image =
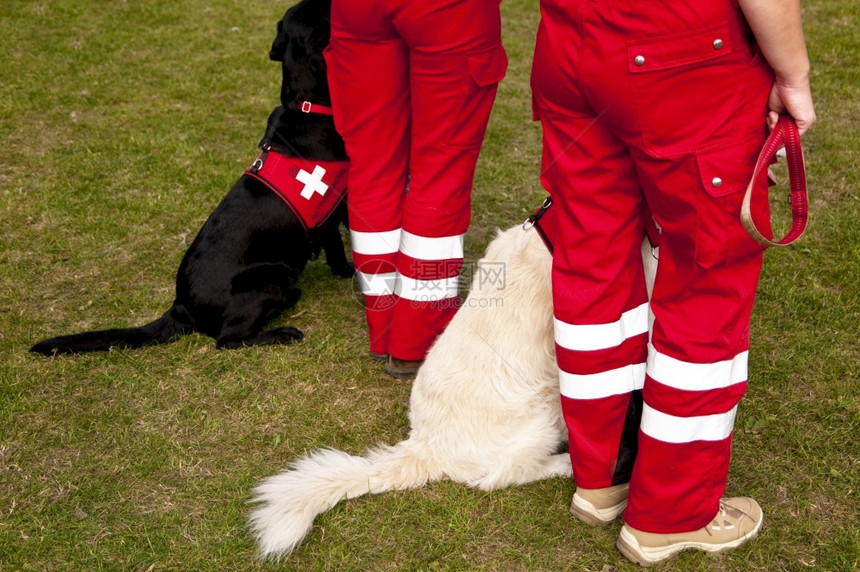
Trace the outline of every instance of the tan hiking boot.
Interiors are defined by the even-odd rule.
[[[570,512],[578,519],[587,524],[595,526],[602,526],[608,524],[626,509],[629,484],[625,483],[604,488],[596,489],[585,489],[578,487],[575,492],[571,503]]]
[[[712,522],[703,528],[690,532],[665,534],[649,533],[635,529],[626,524],[622,527],[617,543],[618,549],[630,560],[646,567],[669,558],[686,549],[696,549],[711,553],[718,553],[728,551],[737,547],[756,536],[763,522],[763,513],[755,499],[741,497],[721,499],[720,510]]]
[[[409,361],[397,359],[392,356],[389,356],[385,365],[385,371],[395,378],[403,380],[408,380],[414,378],[420,367],[424,362],[423,360],[415,361]]]

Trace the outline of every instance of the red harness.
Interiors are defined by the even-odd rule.
[[[263,145],[261,153],[245,174],[260,181],[272,190],[286,203],[299,219],[306,230],[318,227],[327,220],[345,196],[349,161],[318,161],[286,156],[271,146]]]
[[[260,181],[278,195],[290,208],[299,219],[306,230],[318,227],[330,217],[345,196],[349,161],[314,161],[285,155],[272,146],[263,144],[261,153],[245,174]],[[327,115],[333,115],[330,107],[303,101],[300,106],[301,112]]]

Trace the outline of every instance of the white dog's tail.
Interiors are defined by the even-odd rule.
[[[250,514],[249,521],[253,532],[257,538],[261,555],[280,557],[294,550],[311,529],[316,516],[330,509],[342,500],[393,490],[416,488],[441,477],[434,474],[427,463],[409,449],[408,440],[393,446],[381,446],[371,450],[363,457],[358,457],[333,449],[318,450],[292,464],[289,470],[263,480],[254,490],[255,497],[251,502],[264,503]]]

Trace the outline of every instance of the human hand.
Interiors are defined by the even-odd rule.
[[[815,123],[816,118],[808,76],[802,78],[798,80],[788,80],[777,75],[768,100],[768,112],[767,119],[768,127],[772,130],[776,126],[780,114],[787,113],[791,115],[797,124],[801,136]]]

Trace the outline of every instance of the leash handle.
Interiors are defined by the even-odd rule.
[[[804,161],[799,132],[795,120],[789,115],[783,114],[766,141],[764,146],[758,157],[754,172],[744,196],[740,213],[742,224],[750,235],[758,242],[766,246],[785,246],[794,242],[804,233],[808,219],[808,200]],[[792,227],[781,240],[773,240],[766,238],[758,229],[751,214],[751,201],[756,181],[782,145],[785,147],[790,185],[790,199],[792,214]]]

